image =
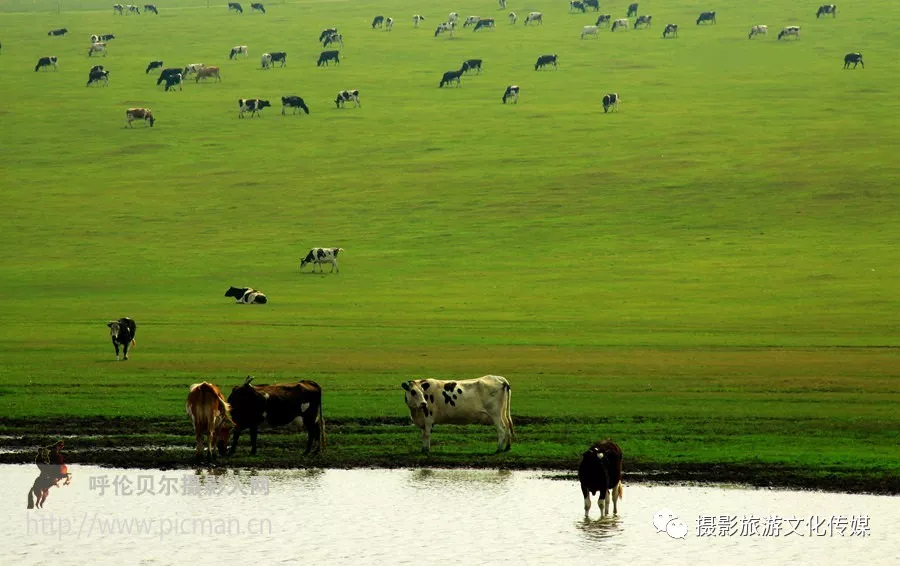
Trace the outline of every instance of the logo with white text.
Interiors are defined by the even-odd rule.
[[[664,532],[672,538],[679,539],[684,539],[688,531],[686,523],[680,519],[671,511],[667,509],[662,509],[655,514],[653,518],[653,523],[658,533]]]

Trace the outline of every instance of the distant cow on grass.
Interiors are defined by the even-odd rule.
[[[48,68],[52,66],[55,71],[58,67],[58,56],[48,56],[39,58],[39,59],[35,67],[35,72],[42,68]]]
[[[467,74],[469,70],[477,69],[477,74],[480,74],[482,70],[482,59],[470,59],[463,62],[461,69],[462,72]]]
[[[475,25],[473,32],[483,28],[488,29],[494,29],[495,25],[495,21],[494,18],[485,18],[479,20]]]
[[[852,62],[853,65],[854,70],[857,65],[861,65],[865,67],[861,53],[848,53],[844,58],[844,69],[847,69]]]
[[[261,110],[266,107],[271,107],[269,100],[255,99],[238,99],[239,109],[239,117],[244,119],[244,112],[251,112],[251,118],[255,115],[259,116]],[[262,301],[254,301],[265,303],[266,301],[265,295],[259,294],[262,295]]]
[[[595,12],[599,11],[599,0],[583,0],[585,7],[589,7],[594,9]]]
[[[795,39],[799,39],[800,30],[800,26],[789,26],[784,28],[778,33],[777,39],[780,40],[784,37],[794,37]]]
[[[752,39],[754,37],[758,35],[767,35],[768,29],[767,25],[755,25],[751,27],[748,37],[748,39]]]
[[[242,14],[244,12],[240,3],[233,2],[229,2],[228,5],[228,10],[231,11],[235,11]]]
[[[62,36],[69,32],[68,31],[67,28],[60,28],[49,31],[47,35],[50,36]]]
[[[355,90],[343,90],[338,92],[335,101],[337,108],[343,108],[346,102],[353,102],[355,107],[361,107],[361,104],[359,100],[359,91],[354,89]],[[303,265],[301,262],[301,269]]]
[[[462,69],[455,71],[449,71],[444,73],[440,82],[439,88],[443,88],[444,84],[449,84],[454,81],[455,81],[458,87],[461,86],[460,78],[463,73]]]
[[[108,86],[109,80],[109,71],[103,70],[101,65],[101,69],[92,70],[90,71],[88,80],[86,86],[90,86],[91,84],[98,83],[101,81],[104,81],[104,86]]]
[[[99,36],[99,41],[104,42],[106,42],[115,39],[115,35],[113,34],[103,34]]]
[[[614,21],[610,31],[615,31],[618,29],[623,29],[627,30],[629,26],[629,20],[623,18],[619,18]]]
[[[317,66],[323,66],[321,65],[329,66],[329,61],[333,61],[337,64],[340,64],[339,54],[339,50],[330,50],[321,52],[317,62]]]
[[[701,12],[696,22],[697,25],[704,22],[711,22],[712,24],[716,24],[716,11],[704,11],[706,12]]]
[[[379,28],[383,27],[384,17],[385,16],[379,15],[374,18],[372,23],[371,25],[372,29]]]
[[[480,16],[470,16],[468,17],[467,17],[463,24],[464,29],[470,25],[472,25],[477,24],[480,20]]]
[[[816,15],[817,19],[823,16],[830,14],[834,17],[836,17],[836,5],[832,4],[828,5],[823,5],[818,8]]]
[[[201,69],[196,73],[195,82],[199,84],[199,80],[208,78],[213,77],[219,82],[221,82],[220,73],[219,67],[213,66],[209,66]]]
[[[132,13],[138,15],[140,15],[140,11],[137,5],[126,5],[125,8],[127,12],[128,13]]]
[[[89,57],[93,56],[94,53],[102,53],[105,58],[107,53],[106,48],[106,44],[102,42],[93,43],[89,49],[88,54]]]
[[[251,3],[251,10],[253,11],[257,11],[262,12],[264,15],[266,12],[264,5],[260,3]]]
[[[652,27],[652,15],[642,15],[637,18],[634,24],[634,29],[639,29],[640,26],[648,27]]]
[[[664,39],[671,35],[672,37],[677,38],[678,36],[678,26],[675,24],[667,24],[663,32],[662,36]]]
[[[183,90],[183,75],[180,71],[176,73],[165,76],[165,91],[174,90],[174,86],[178,85],[179,90]]]
[[[426,19],[422,16],[417,14],[412,17],[413,25],[414,23],[414,28],[418,28],[420,22],[424,21]]]
[[[132,123],[135,120],[143,120],[145,124],[149,123],[149,127],[153,127],[155,120],[150,109],[146,108],[129,108],[126,112],[126,126],[133,128]]]
[[[523,23],[527,26],[530,23],[536,23],[542,25],[543,21],[541,12],[530,12]]]
[[[599,15],[595,25],[598,27],[604,27],[602,26],[608,27],[611,25],[612,19],[610,13],[605,15]]]
[[[610,439],[592,444],[588,451],[584,452],[579,467],[579,480],[584,500],[585,517],[588,515],[591,505],[590,496],[599,492],[598,503],[602,517],[609,513],[610,493],[612,491],[613,511],[617,515],[617,500],[623,496],[623,487],[621,482],[622,472],[622,452],[620,447]]]
[[[336,43],[343,47],[342,34],[335,33],[330,35],[326,37],[323,43],[323,47],[327,47],[328,45]]]
[[[227,443],[231,430],[234,425],[230,415],[230,405],[216,386],[206,382],[191,385],[186,401],[186,411],[192,422],[196,439],[196,459],[201,461],[204,451],[203,444],[203,436],[207,438],[207,461],[212,461],[215,457],[213,446],[217,446],[219,455],[223,456],[227,454]]]
[[[586,7],[582,0],[570,0],[570,12],[575,10],[579,10],[583,13],[586,12]]]
[[[235,46],[230,49],[229,59],[233,59],[240,55],[249,56],[248,48],[245,44],[240,46]]]
[[[119,361],[119,345],[123,346],[123,360],[128,360],[128,347],[136,345],[135,337],[136,331],[136,322],[126,316],[115,321],[109,321],[107,324],[110,330],[110,335],[116,354],[116,360]]]
[[[454,22],[445,22],[438,25],[434,33],[434,37],[438,37],[442,33],[449,32],[450,37],[452,37],[454,32],[455,24]]]
[[[300,268],[301,272],[306,265],[313,264],[312,272],[314,273],[317,265],[323,274],[324,272],[323,263],[331,264],[331,272],[339,272],[339,268],[337,258],[343,248],[312,248],[305,257],[301,260]],[[357,91],[341,91],[344,92],[359,92]]]
[[[516,24],[517,20],[517,16],[515,12],[510,12],[508,15],[508,20],[509,24]]]
[[[260,291],[247,287],[243,288],[231,287],[226,292],[224,296],[235,299],[235,304],[267,304],[267,298],[265,294]]]
[[[286,52],[270,52],[269,54],[271,57],[271,63],[273,64],[280,61],[282,67],[286,66],[286,60],[287,56]]]
[[[510,99],[513,103],[517,103],[520,89],[519,85],[511,85],[506,88],[503,96],[502,101],[505,105]]]
[[[169,77],[177,75],[182,73],[182,69],[178,68],[165,68],[161,73],[157,81],[157,87],[164,82],[166,82]]]
[[[558,67],[558,57],[555,53],[554,55],[543,55],[539,57],[534,67],[536,71],[544,67],[544,66],[552,64],[556,70]]]
[[[114,14],[124,15],[124,6],[118,3],[113,5]]]
[[[618,94],[614,93],[610,93],[605,95],[602,100],[602,104],[604,109],[604,113],[607,113],[611,109],[618,111],[618,105],[620,98]]]
[[[628,7],[626,17],[628,17],[637,16],[638,12],[638,7],[639,7],[638,3],[631,3]]]
[[[155,14],[158,15],[158,11],[156,6],[152,4],[145,4],[144,7],[145,12],[150,12]]]
[[[289,107],[293,109],[293,114],[296,114],[298,109],[300,109],[308,115],[309,114],[309,110],[303,99],[298,96],[287,96],[281,98],[283,107],[282,110],[282,115],[285,115],[285,109]]]

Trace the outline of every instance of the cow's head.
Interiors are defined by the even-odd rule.
[[[401,386],[405,392],[405,400],[408,407],[413,412],[426,409],[427,405],[425,397],[425,393],[421,386],[421,382],[411,380],[401,384]]]
[[[214,442],[216,445],[220,456],[226,456],[227,452],[227,445],[231,431],[235,425],[229,411],[220,418],[222,419],[218,422],[214,432]]]
[[[602,460],[604,456],[604,453],[600,447],[596,446],[592,446],[588,451],[584,452],[583,457],[585,459],[593,459]]]
[[[232,286],[225,293],[224,297],[228,297],[239,298],[243,295],[245,289],[237,288]]]
[[[119,321],[110,321],[106,324],[110,329],[110,336],[114,339],[118,337],[120,331],[121,325]]]
[[[155,120],[155,119],[150,111],[147,111],[145,115],[145,121],[149,121],[150,127],[153,127]]]
[[[259,100],[257,109],[261,109],[267,107],[271,107],[270,101],[266,100]]]
[[[264,419],[263,415],[266,409],[266,397],[255,389],[251,384],[253,377],[248,375],[242,385],[233,387],[232,391],[228,398],[228,402],[230,406],[230,416],[235,426],[243,428],[259,424]]]

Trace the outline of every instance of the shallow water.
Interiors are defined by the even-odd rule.
[[[898,564],[900,549],[896,526],[898,497],[722,487],[626,485],[618,515],[601,519],[595,502],[586,521],[580,491],[576,481],[548,479],[543,473],[466,470],[278,470],[225,472],[218,475],[182,470],[164,471],[71,466],[72,484],[51,489],[43,510],[25,510],[27,491],[38,474],[35,466],[1,465],[0,488],[4,529],[0,529],[0,564],[180,564],[247,563],[257,558],[264,564],[548,564],[772,564]],[[698,536],[698,523],[714,519],[713,536]],[[678,518],[659,516],[659,532],[653,518],[665,508]],[[759,530],[749,528],[751,516],[761,521]]]

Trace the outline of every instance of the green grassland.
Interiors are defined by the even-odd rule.
[[[61,433],[83,435],[69,445],[81,461],[111,462],[95,446],[146,446],[128,457],[134,465],[188,465],[192,438],[183,403],[189,384],[208,379],[228,391],[250,373],[261,383],[306,378],[324,386],[329,452],[318,460],[300,459],[292,435],[264,431],[259,458],[237,457],[236,465],[458,465],[567,468],[591,440],[611,436],[622,444],[630,471],[679,470],[687,477],[900,492],[898,193],[900,130],[899,36],[888,23],[900,18],[900,6],[883,0],[839,8],[837,18],[814,19],[818,2],[641,2],[640,13],[653,15],[654,27],[578,39],[597,14],[569,14],[567,1],[511,2],[504,12],[491,0],[425,4],[401,0],[267,4],[268,15],[227,13],[224,2],[157,2],[161,15],[114,16],[108,1],[63,2],[0,1],[2,185],[0,279],[6,300],[0,314],[0,428],[1,446],[29,446]],[[436,427],[431,457],[419,458],[419,432],[406,423],[400,381],[423,377],[464,379],[491,373],[509,378],[519,441],[510,454],[491,456],[491,429]],[[198,62],[222,67],[222,83],[185,83],[183,91],[165,93],[143,69],[156,58],[173,67]],[[137,346],[128,362],[115,362],[104,321],[123,316],[138,321]],[[433,38],[434,27],[451,11],[497,18],[496,30]],[[299,274],[299,259],[311,246],[342,246],[340,275]],[[341,66],[316,68],[318,31],[336,25],[344,35]],[[437,88],[442,73],[473,57],[484,59],[484,73],[463,78],[461,88]],[[229,285],[254,286],[270,296],[266,306],[237,306],[221,296]],[[259,119],[238,119],[237,99],[258,97],[274,103]],[[124,111],[133,105],[153,108],[157,126],[125,128]],[[310,116],[280,116],[280,96],[300,94],[311,108]],[[114,33],[106,58],[87,58],[90,34]],[[335,109],[336,91],[359,88],[362,108]],[[93,63],[110,69],[110,87],[84,87]],[[259,70],[263,51],[287,51],[287,67]],[[598,101],[606,91],[622,95],[619,113],[604,114]],[[535,59],[545,53],[559,54],[559,70],[533,71]],[[843,55],[862,51],[867,68],[842,71]],[[32,71],[38,57],[58,55],[58,72]],[[776,41],[783,25],[802,25],[800,41]],[[517,106],[499,102],[508,83],[522,86]],[[392,32],[369,29],[376,13],[395,18]],[[544,26],[526,28],[520,21],[531,10],[544,11]],[[622,17],[629,1],[601,3],[601,12]],[[693,25],[701,10],[717,10],[718,25]],[[249,45],[249,59],[227,60],[234,44]],[[769,37],[747,40],[752,24],[768,24]],[[680,24],[678,40],[659,38],[667,22]],[[64,38],[45,35],[57,26],[70,29]],[[419,30],[411,26],[415,12],[428,18]],[[510,9],[521,16],[515,27],[505,21]],[[3,454],[1,461],[25,461],[30,456]]]

